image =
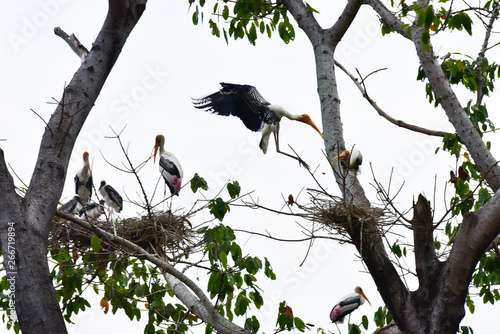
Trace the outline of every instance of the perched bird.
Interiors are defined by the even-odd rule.
[[[362,157],[361,153],[358,149],[354,149],[351,151],[345,150],[339,155],[332,160],[332,164],[339,161],[343,168],[349,173],[353,175],[353,185],[356,183],[357,175],[359,172],[360,165],[362,164]],[[355,197],[355,187],[352,192],[352,196]]]
[[[89,153],[84,151],[83,156],[83,161],[84,163],[82,168],[76,174],[74,179],[75,185],[75,189],[76,187],[75,193],[79,195],[83,203],[88,203],[90,200],[92,192],[92,188],[93,184],[92,179],[92,175],[89,163]]]
[[[333,159],[332,158],[332,163],[333,163],[340,160],[340,162],[343,168],[355,174],[359,171],[360,166],[362,163],[362,156],[361,152],[357,149],[353,149],[352,152],[345,150],[339,155]]]
[[[165,139],[163,135],[157,135],[155,140],[154,155],[154,163],[159,148],[159,170],[167,185],[172,195],[178,195],[181,188],[183,173],[182,167],[177,159],[173,154],[169,152],[164,150],[164,143]]]
[[[332,322],[336,322],[343,323],[344,317],[352,312],[364,303],[365,299],[371,305],[370,301],[368,299],[365,295],[361,287],[357,286],[354,290],[355,292],[347,295],[342,298],[333,308],[330,313],[330,318]]]
[[[281,118],[285,117],[289,119],[299,121],[308,124],[312,127],[323,137],[324,136],[307,114],[297,115],[291,114],[281,106],[277,105],[271,104],[262,97],[255,87],[248,85],[242,85],[226,83],[221,83],[222,90],[200,99],[193,99],[194,107],[200,109],[224,116],[234,115],[240,118],[248,129],[252,131],[262,131],[262,137],[259,146],[265,154],[267,151],[270,134],[274,134],[277,152],[285,155],[297,160],[306,167],[308,166],[302,159],[279,150],[279,127]]]
[[[75,195],[72,199],[65,203],[60,206],[59,209],[60,211],[72,214],[78,214],[82,208],[83,208],[84,204],[78,195]]]
[[[118,213],[123,209],[123,200],[120,194],[111,186],[106,184],[107,183],[103,180],[102,180],[98,191],[104,200],[107,206],[108,206]]]
[[[80,216],[84,215],[91,218],[97,218],[104,213],[104,210],[105,200],[101,199],[99,203],[95,203],[95,202],[85,204],[79,213]]]

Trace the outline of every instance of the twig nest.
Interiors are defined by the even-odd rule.
[[[167,212],[156,212],[149,216],[147,215],[136,218],[128,218],[117,222],[117,235],[126,239],[143,248],[148,252],[163,255],[166,253],[184,253],[192,250],[199,244],[200,238],[196,232],[192,228],[187,216],[183,215],[175,215],[169,211]],[[55,250],[68,248],[72,248],[73,251],[86,251],[91,247],[90,243],[90,239],[92,232],[70,221],[55,217],[49,240],[49,247]],[[111,222],[106,220],[88,219],[91,224],[113,235],[113,227]],[[119,246],[105,240],[101,239],[101,252],[114,252],[119,250]]]

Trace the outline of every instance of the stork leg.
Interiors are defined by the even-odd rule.
[[[112,210],[114,210],[110,208],[109,213],[109,221],[111,222],[113,229],[114,235],[117,236],[116,228],[115,223],[113,220],[112,214]]]
[[[285,155],[296,160],[308,170],[310,169],[309,165],[299,157],[280,151],[279,146],[279,131],[275,131],[277,132],[274,132],[274,137],[276,145],[276,151],[281,154]]]
[[[354,200],[356,189],[356,179],[357,175],[356,170],[354,174],[353,187],[353,194],[352,196]]]

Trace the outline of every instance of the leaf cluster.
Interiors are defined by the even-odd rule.
[[[221,31],[227,44],[230,38],[236,39],[242,39],[246,37],[251,44],[255,45],[259,34],[268,36],[270,38],[276,30],[281,40],[287,44],[295,39],[295,31],[293,26],[288,17],[286,8],[279,2],[274,2],[266,0],[239,0],[233,1],[224,0],[220,1],[216,1],[211,12],[211,17],[208,22],[210,28],[213,35],[217,37],[221,37]],[[202,10],[206,3],[205,0],[189,0],[190,6],[194,6],[192,17],[192,21],[196,25],[203,21],[204,14]],[[308,6],[310,10],[314,11],[313,7]]]
[[[236,242],[236,237],[233,230],[228,226],[221,224],[213,228],[203,227],[200,231],[204,232],[204,241],[206,245],[204,253],[207,257],[210,264],[210,271],[207,291],[212,299],[216,298],[217,302],[217,308],[220,314],[229,318],[232,322],[234,315],[239,316],[246,315],[252,304],[259,310],[264,302],[260,289],[257,284],[256,274],[263,269],[265,275],[273,281],[276,277],[267,258],[263,261],[257,257],[253,257],[248,255],[244,256],[240,247]],[[252,330],[258,330],[259,326],[258,320],[251,316],[246,325]]]

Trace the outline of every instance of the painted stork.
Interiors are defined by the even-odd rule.
[[[98,191],[104,200],[107,206],[108,206],[118,213],[123,209],[123,200],[120,194],[111,186],[106,184],[107,183],[103,180],[102,180]]]
[[[72,214],[78,214],[83,207],[84,205],[80,197],[81,196],[75,195],[72,199],[65,203],[60,206],[59,209],[60,211]]]
[[[360,166],[362,163],[362,156],[361,152],[357,149],[353,149],[352,152],[345,150],[339,155],[333,159],[332,158],[332,163],[337,162],[335,161],[340,161],[341,164],[343,168],[354,173],[355,175],[359,170]]]
[[[164,143],[165,139],[163,135],[157,135],[155,140],[154,155],[154,163],[159,148],[159,170],[162,176],[172,195],[176,195],[179,196],[179,192],[181,188],[183,173],[182,167],[177,159],[173,154],[169,152],[164,150]]]
[[[84,215],[93,219],[97,218],[104,213],[104,210],[105,200],[101,199],[99,203],[94,203],[96,202],[85,204],[79,213],[80,216]]]
[[[361,287],[357,286],[354,290],[355,292],[347,295],[342,298],[333,308],[330,313],[330,318],[332,322],[337,323],[335,322],[343,323],[345,316],[349,314],[359,307],[359,306],[363,304],[365,300],[371,305],[370,301],[368,299],[361,288]]]
[[[90,200],[92,192],[92,185],[93,187],[92,178],[92,174],[89,163],[89,153],[84,151],[83,156],[83,161],[84,163],[82,168],[76,174],[74,179],[75,185],[75,193],[79,195],[83,203],[88,203]]]
[[[270,134],[273,133],[276,145],[276,151],[297,160],[307,168],[307,164],[299,158],[290,154],[280,151],[279,146],[279,127],[281,118],[285,117],[289,119],[299,121],[308,124],[312,127],[323,137],[322,133],[307,114],[297,115],[290,113],[281,106],[277,105],[271,104],[262,97],[255,87],[248,85],[244,85],[225,83],[221,83],[222,89],[215,93],[200,99],[193,99],[194,107],[200,109],[224,116],[234,115],[240,118],[248,129],[252,131],[262,131],[262,137],[259,146],[265,155],[267,151]]]

